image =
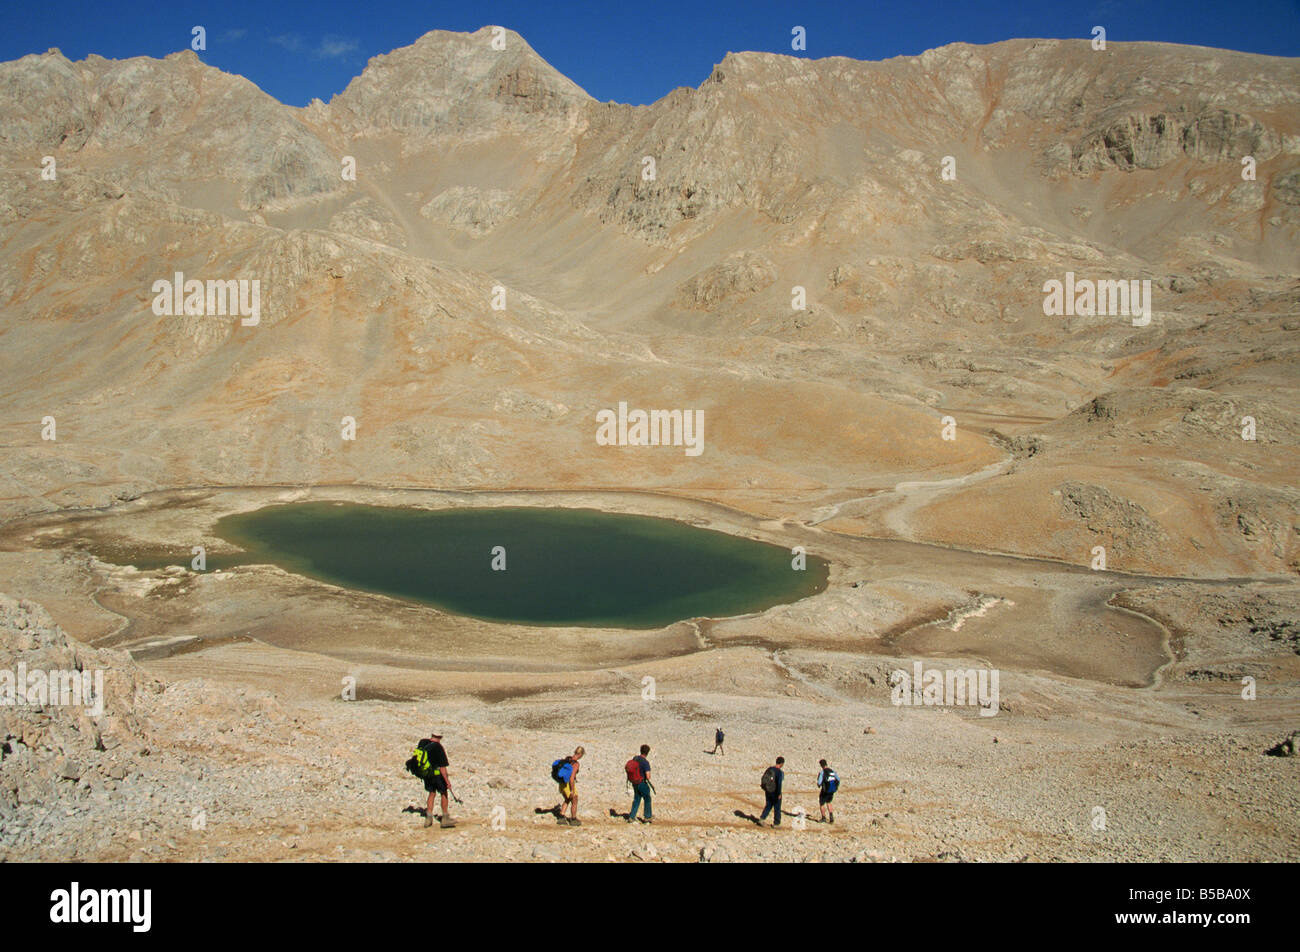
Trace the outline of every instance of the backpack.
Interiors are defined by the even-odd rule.
[[[426,779],[434,772],[426,749],[422,747],[417,747],[405,764],[407,770],[416,777],[420,779]]]
[[[625,770],[628,782],[634,785],[639,784],[645,780],[639,761],[634,757],[625,764]]]
[[[840,782],[836,773],[831,768],[827,768],[824,772],[823,781],[825,789],[827,793],[834,794],[837,790]]]
[[[551,768],[551,776],[554,781],[558,783],[567,783],[572,774],[572,767],[567,756],[552,762]]]
[[[769,766],[764,772],[760,782],[762,790],[766,793],[775,793],[777,788],[776,769],[774,766]]]

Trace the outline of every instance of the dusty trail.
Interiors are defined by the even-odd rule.
[[[892,492],[903,498],[883,513],[883,520],[886,526],[899,537],[911,541],[918,541],[910,520],[918,510],[946,493],[990,479],[1006,471],[1013,461],[1010,457],[970,474],[938,481],[908,481],[897,483]]]

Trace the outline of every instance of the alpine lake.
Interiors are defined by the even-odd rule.
[[[651,629],[692,618],[750,614],[816,594],[828,585],[829,563],[786,548],[662,518],[569,508],[509,507],[429,509],[330,502],[304,502],[270,506],[220,518],[214,534],[244,551],[226,564],[261,563],[343,587],[417,601],[451,613],[493,621],[548,626],[578,626]]]

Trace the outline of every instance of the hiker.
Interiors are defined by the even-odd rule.
[[[715,731],[715,745],[712,751],[709,752],[712,754],[723,753],[725,756],[725,751],[722,749],[725,735],[722,729],[719,726]]]
[[[630,812],[625,821],[629,823],[634,822],[639,807],[644,801],[644,823],[653,823],[650,776],[651,766],[646,758],[651,748],[647,745],[641,745],[639,754],[627,762],[625,769],[628,781],[632,786],[634,795]]]
[[[441,794],[441,812],[440,828],[451,828],[456,826],[456,821],[449,816],[448,794],[452,791],[448,771],[448,760],[445,750],[441,744],[442,734],[435,731],[426,739],[421,740],[417,746],[417,751],[423,751],[427,762],[427,772],[423,779],[428,795],[424,827],[432,827],[434,813],[435,795]]]
[[[826,760],[822,758],[819,762],[820,769],[816,780],[819,791],[818,801],[821,813],[821,822],[834,823],[833,799],[839,785],[839,779],[835,771],[829,767]]]
[[[783,757],[778,756],[773,765],[768,767],[764,772],[761,779],[761,786],[765,795],[765,806],[759,818],[759,825],[774,810],[774,827],[779,827],[781,823],[781,811],[782,789],[784,777],[783,765],[785,761]]]
[[[579,745],[572,755],[554,761],[552,765],[552,778],[557,782],[563,801],[551,810],[557,815],[557,822],[580,827],[581,823],[577,815],[577,802],[576,781],[580,766],[579,762],[585,753],[585,749]],[[570,810],[570,817],[566,820],[564,813],[566,805]]]

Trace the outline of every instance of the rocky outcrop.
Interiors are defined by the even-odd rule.
[[[60,789],[94,775],[109,779],[146,743],[147,729],[139,714],[141,694],[159,692],[163,685],[146,674],[124,653],[92,649],[68,637],[41,606],[0,594],[0,807],[14,809],[21,803],[46,803],[61,796]]]
[[[1277,176],[1272,183],[1272,192],[1278,201],[1291,206],[1300,206],[1300,167],[1288,171]]]
[[[1203,162],[1238,161],[1248,154],[1260,162],[1275,157],[1281,150],[1281,136],[1257,121],[1240,114],[1224,110],[1213,110],[1191,118],[1176,113],[1134,114],[1125,116],[1085,135],[1072,149],[1071,168],[1078,174],[1089,174],[1109,167],[1129,172],[1136,169],[1158,169],[1185,155]]]
[[[1186,154],[1200,161],[1210,162],[1239,161],[1242,156],[1249,155],[1261,162],[1274,158],[1281,150],[1282,144],[1280,135],[1256,120],[1227,110],[1214,110],[1197,116],[1182,131],[1182,148]]]
[[[380,242],[398,248],[404,248],[408,243],[407,236],[392,213],[373,199],[367,197],[355,201],[331,217],[329,227],[331,231]]]
[[[1106,533],[1122,537],[1127,548],[1140,548],[1159,543],[1165,536],[1164,530],[1143,507],[1131,500],[1120,497],[1103,487],[1072,481],[1061,485],[1058,490],[1062,512],[1066,517],[1083,523],[1091,532],[1101,534]]]
[[[775,282],[777,274],[774,264],[762,254],[743,252],[732,256],[726,260],[694,276],[679,287],[676,299],[680,306],[695,309],[709,309],[722,302],[740,300],[754,293],[765,289]]]
[[[423,217],[459,228],[477,235],[486,234],[514,212],[515,198],[510,192],[500,189],[484,189],[471,186],[454,186],[436,195],[419,210]]]

